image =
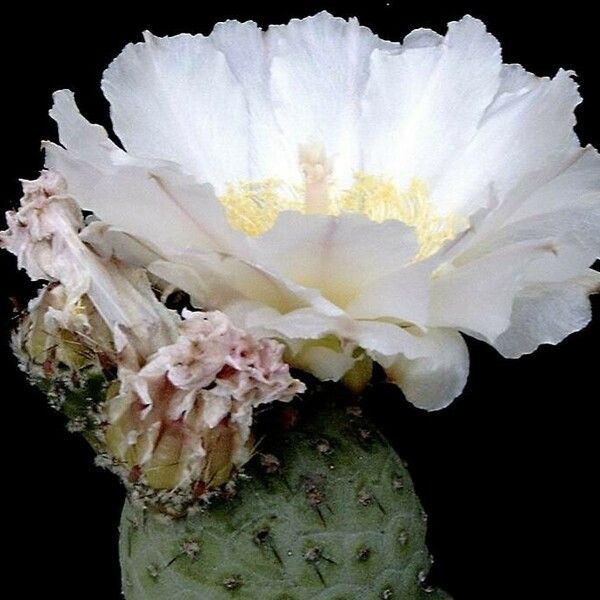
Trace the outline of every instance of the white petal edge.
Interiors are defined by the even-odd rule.
[[[450,404],[463,390],[467,380],[469,368],[469,359],[467,347],[463,339],[456,331],[441,329],[432,329],[423,338],[423,344],[428,346],[428,354],[422,357],[411,360],[400,355],[386,370],[389,380],[401,388],[407,400],[419,408],[431,411],[442,409]]]
[[[600,292],[600,273],[590,271],[589,274],[566,282],[533,286],[528,287],[515,301],[511,317],[511,326],[493,342],[494,347],[506,358],[516,358],[534,351],[542,344],[557,344],[569,335],[584,328],[591,320],[592,314],[589,295]]]

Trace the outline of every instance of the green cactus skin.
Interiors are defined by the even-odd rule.
[[[301,405],[299,422],[293,429],[268,436],[260,446],[259,453],[246,468],[247,477],[237,482],[237,493],[233,498],[215,501],[207,510],[170,522],[127,502],[122,515],[120,545],[123,590],[126,600],[365,600],[369,599],[434,600],[450,599],[444,592],[424,588],[423,583],[431,562],[425,543],[426,519],[405,466],[391,447],[361,415],[357,407],[341,408],[322,400],[315,409]]]

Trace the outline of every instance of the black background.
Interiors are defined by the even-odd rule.
[[[505,360],[484,344],[469,342],[472,364],[467,391],[446,410],[430,414],[411,408],[394,389],[384,389],[372,398],[372,413],[408,464],[429,517],[429,546],[436,559],[430,579],[459,599],[557,598],[574,599],[594,597],[597,578],[589,559],[598,553],[583,546],[592,526],[591,502],[596,476],[597,380],[600,319],[599,302],[594,300],[595,323],[556,347],[546,347],[517,361]],[[152,10],[149,3],[111,5],[101,2],[69,9],[16,7],[13,16],[5,18],[1,43],[4,62],[3,164],[0,196],[6,208],[13,206],[19,197],[18,177],[34,178],[43,164],[38,141],[56,136],[47,112],[52,91],[65,87],[75,90],[81,110],[92,121],[108,125],[108,109],[99,89],[100,73],[127,42],[137,41],[145,28],[161,36],[185,31],[208,33],[215,22],[228,18],[253,19],[263,26],[326,9],[345,17],[354,15],[386,39],[398,40],[415,27],[430,27],[444,33],[446,23],[469,13],[483,19],[502,44],[505,62],[518,62],[539,75],[553,75],[560,66],[577,71],[585,104],[577,110],[581,141],[599,146],[600,74],[597,65],[597,20],[577,3],[527,13],[520,5],[481,9],[474,3],[446,3],[439,9],[427,3],[403,3],[392,0],[358,3],[286,2],[267,9],[268,3],[221,2],[218,8],[190,8],[188,3],[167,2]],[[112,600],[119,597],[117,526],[123,493],[114,477],[92,466],[92,454],[83,441],[63,428],[63,420],[48,407],[42,395],[27,385],[7,347],[12,311],[8,296],[26,297],[30,287],[25,276],[17,272],[12,257],[2,252],[0,365],[2,388],[2,480],[4,503],[4,586],[17,585],[10,598],[31,598],[43,588],[45,597]]]

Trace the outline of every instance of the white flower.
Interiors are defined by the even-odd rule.
[[[290,376],[288,366],[282,360],[283,346],[273,340],[257,340],[247,333],[234,327],[223,313],[213,312],[206,313],[185,311],[178,338],[173,344],[160,348],[139,371],[120,372],[122,383],[119,395],[108,402],[106,440],[109,453],[127,465],[136,480],[140,478],[153,489],[190,489],[201,483],[201,489],[218,486],[229,479],[233,468],[242,466],[251,456],[251,428],[253,412],[257,406],[277,400],[285,402],[304,391],[304,384]]]
[[[241,327],[285,340],[293,360],[324,379],[339,379],[367,356],[379,362],[414,404],[432,410],[446,405],[463,389],[468,371],[468,353],[459,331],[484,340],[513,358],[546,343],[555,343],[590,321],[589,294],[599,288],[599,275],[588,269],[598,255],[600,235],[600,159],[593,147],[581,148],[574,131],[573,111],[580,99],[570,73],[561,70],[553,79],[535,77],[519,66],[502,64],[499,44],[478,20],[468,17],[450,24],[445,38],[425,28],[411,32],[401,44],[384,42],[357,23],[322,14],[262,32],[254,23],[222,22],[209,37],[184,35],[163,39],[147,34],[143,43],[128,46],[104,73],[103,88],[111,106],[114,128],[127,151],[119,149],[100,126],[89,124],[77,111],[71,92],[57,92],[51,115],[58,121],[61,146],[46,143],[47,165],[64,175],[70,192],[84,208],[147,245],[146,263],[155,274],[190,293],[197,306],[222,310]]]

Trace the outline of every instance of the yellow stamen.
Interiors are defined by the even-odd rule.
[[[393,219],[414,227],[420,247],[414,260],[421,260],[433,254],[447,241],[453,239],[466,224],[463,219],[455,215],[439,215],[429,199],[427,187],[421,180],[413,179],[405,191],[398,191],[391,181],[382,177],[361,173],[356,173],[352,187],[342,193],[338,201],[339,212],[353,212],[363,214],[372,220],[378,222]]]
[[[303,213],[303,204],[301,200],[286,197],[282,183],[275,179],[267,179],[262,181],[248,182],[242,182],[235,184],[229,184],[225,193],[220,199],[226,210],[227,217],[231,226],[251,236],[257,236],[269,230],[274,224],[280,212],[286,210],[296,210]]]
[[[445,242],[454,238],[467,224],[465,219],[456,215],[440,215],[430,201],[426,185],[420,179],[413,179],[406,190],[400,192],[389,178],[357,172],[351,187],[336,194],[332,194],[329,180],[330,166],[321,150],[310,147],[301,149],[301,163],[305,178],[304,189],[295,190],[274,179],[252,182],[243,182],[229,185],[225,193],[220,199],[225,207],[228,220],[233,227],[251,236],[261,235],[272,227],[281,211],[292,210],[307,214],[338,215],[344,213],[360,213],[375,221],[398,220],[414,228],[420,246],[414,261],[422,260],[434,254]]]

